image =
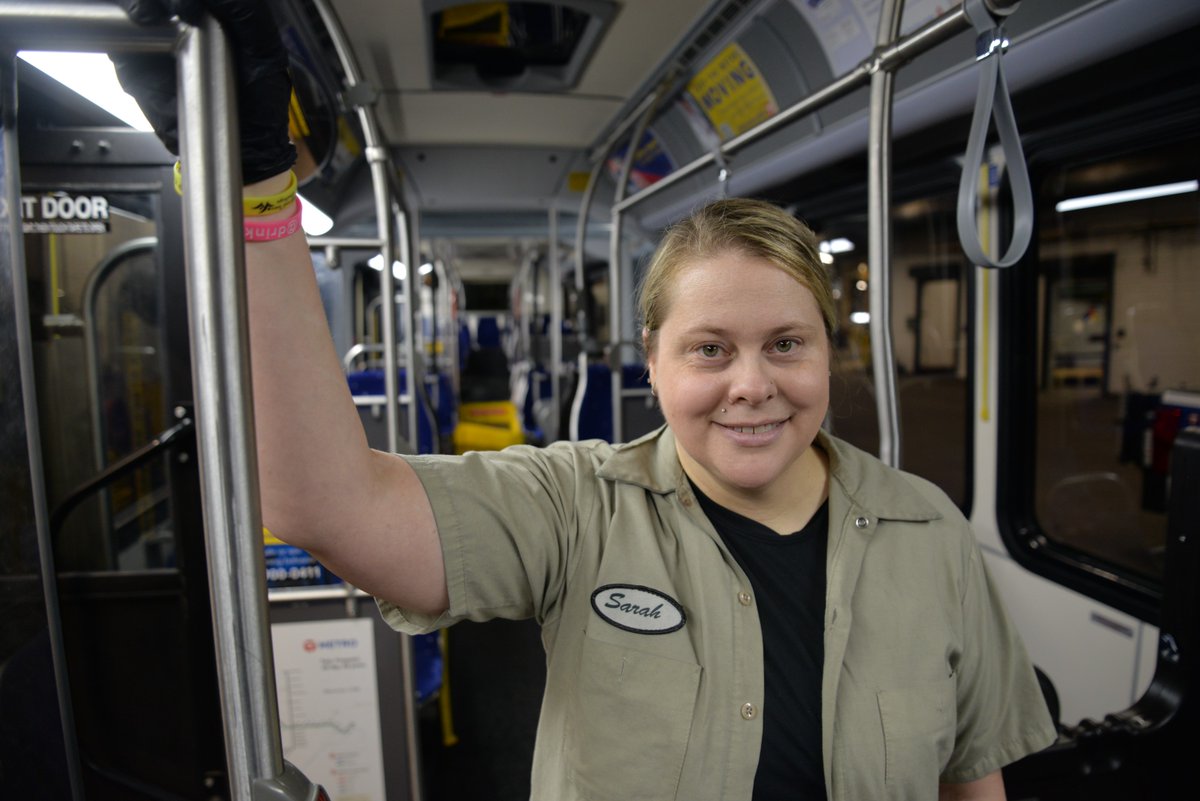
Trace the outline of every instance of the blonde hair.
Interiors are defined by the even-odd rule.
[[[647,332],[647,349],[652,350],[655,334],[668,313],[670,290],[680,272],[695,261],[712,258],[730,251],[766,259],[792,277],[812,293],[821,312],[830,343],[836,330],[836,311],[827,270],[820,260],[816,237],[808,227],[787,212],[768,202],[744,198],[731,198],[710,203],[667,229],[642,278],[639,293],[639,309],[643,327]]]

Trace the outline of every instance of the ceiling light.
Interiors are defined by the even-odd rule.
[[[1134,201],[1199,191],[1200,183],[1196,180],[1191,180],[1140,188],[1099,194],[1068,199],[1058,202],[1055,206],[1055,212],[1064,212]]]
[[[153,129],[134,99],[121,88],[112,63],[107,54],[33,51],[20,51],[17,56],[25,61],[128,124],[136,130],[149,132]]]
[[[865,311],[859,311],[850,313],[850,322],[856,324],[869,324],[870,320],[870,313]]]
[[[137,130],[151,132],[153,128],[133,98],[122,89],[111,61],[105,53],[83,53],[36,51],[19,51],[18,57]],[[304,206],[302,226],[309,236],[321,236],[333,228],[333,220],[314,204],[302,198]]]

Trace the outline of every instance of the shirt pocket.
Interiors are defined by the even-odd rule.
[[[572,780],[581,797],[593,801],[662,801],[675,798],[690,735],[701,672],[699,665],[585,637],[579,678],[571,702],[565,747]]]
[[[882,690],[877,694],[884,735],[885,761],[885,783],[892,798],[937,798],[938,779],[953,750],[956,727],[956,687],[952,677],[899,689]]]

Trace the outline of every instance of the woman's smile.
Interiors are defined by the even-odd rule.
[[[744,423],[740,424],[716,423],[732,435],[738,443],[750,446],[765,445],[775,440],[781,429],[789,421],[786,419],[762,423]]]

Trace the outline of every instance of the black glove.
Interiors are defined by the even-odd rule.
[[[268,4],[262,0],[116,0],[135,23],[151,25],[167,23],[174,15],[189,23],[197,23],[206,11],[219,21],[230,39],[236,70],[243,181],[248,184],[284,172],[296,162],[296,151],[288,136],[288,112],[292,86],[288,70],[288,57]],[[112,55],[120,83],[137,101],[164,145],[174,154],[179,153],[176,74],[174,57],[162,54],[122,53]]]

